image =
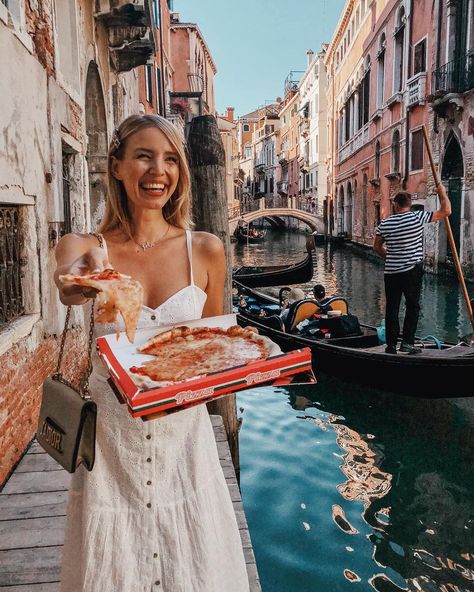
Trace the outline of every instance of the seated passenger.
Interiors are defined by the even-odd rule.
[[[327,304],[331,297],[326,297],[325,287],[321,284],[316,284],[313,288],[313,292],[314,298],[317,302],[323,314],[332,309],[330,304]]]
[[[305,298],[305,294],[302,289],[298,288],[292,288],[287,298],[284,299],[284,302],[280,316],[284,322],[288,314],[289,310],[289,306],[294,302],[296,302]]]

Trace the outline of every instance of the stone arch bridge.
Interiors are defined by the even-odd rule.
[[[322,216],[299,208],[285,207],[262,207],[245,212],[240,212],[236,209],[229,213],[229,229],[231,233],[235,232],[239,219],[249,223],[261,218],[267,218],[271,221],[280,219],[283,217],[292,217],[306,223],[312,231],[316,231],[324,235],[324,222]]]

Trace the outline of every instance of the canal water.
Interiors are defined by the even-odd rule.
[[[241,488],[263,592],[342,592],[347,590],[391,592],[402,590],[417,592],[474,592],[474,399],[463,396],[474,389],[474,384],[459,386],[459,399],[419,400],[361,386],[317,373],[317,385],[254,389],[238,393],[238,407],[242,422],[240,434]],[[320,246],[316,251],[317,264],[313,280],[302,289],[310,291],[315,282],[325,284],[328,293],[343,294],[349,301],[351,310],[365,322],[378,324],[383,316],[383,268],[378,261],[351,249]],[[469,331],[469,324],[455,280],[425,273],[419,334],[431,334],[450,341]],[[304,255],[304,234],[272,234],[264,244],[251,246],[233,245],[234,264],[274,264],[299,261]]]

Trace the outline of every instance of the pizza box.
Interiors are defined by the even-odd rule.
[[[137,348],[159,333],[169,330],[174,326],[205,327],[219,327],[226,328],[237,324],[235,314],[231,314],[177,323],[176,325],[137,330],[134,344],[131,344],[122,332],[117,339],[116,333],[96,338],[98,355],[108,371],[111,385],[122,403],[126,403],[131,416],[145,418],[162,412],[169,413],[217,398],[230,393],[260,384],[287,384],[293,376],[305,373],[311,377],[308,381],[315,382],[311,367],[311,352],[309,348],[282,353],[279,346],[266,337],[260,336],[270,345],[270,356],[266,359],[181,381],[166,386],[152,387],[142,383],[143,379],[128,372],[130,366],[140,366],[143,362],[153,357],[137,352]]]

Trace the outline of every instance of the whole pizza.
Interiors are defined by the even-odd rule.
[[[155,336],[142,346],[137,349],[139,353],[151,355],[153,359],[146,361],[140,366],[133,366],[129,370],[132,375],[146,378],[143,384],[151,386],[162,386],[243,365],[259,360],[264,360],[272,354],[272,342],[249,329],[233,326],[227,329],[220,328],[200,327],[193,328],[180,326]]]

